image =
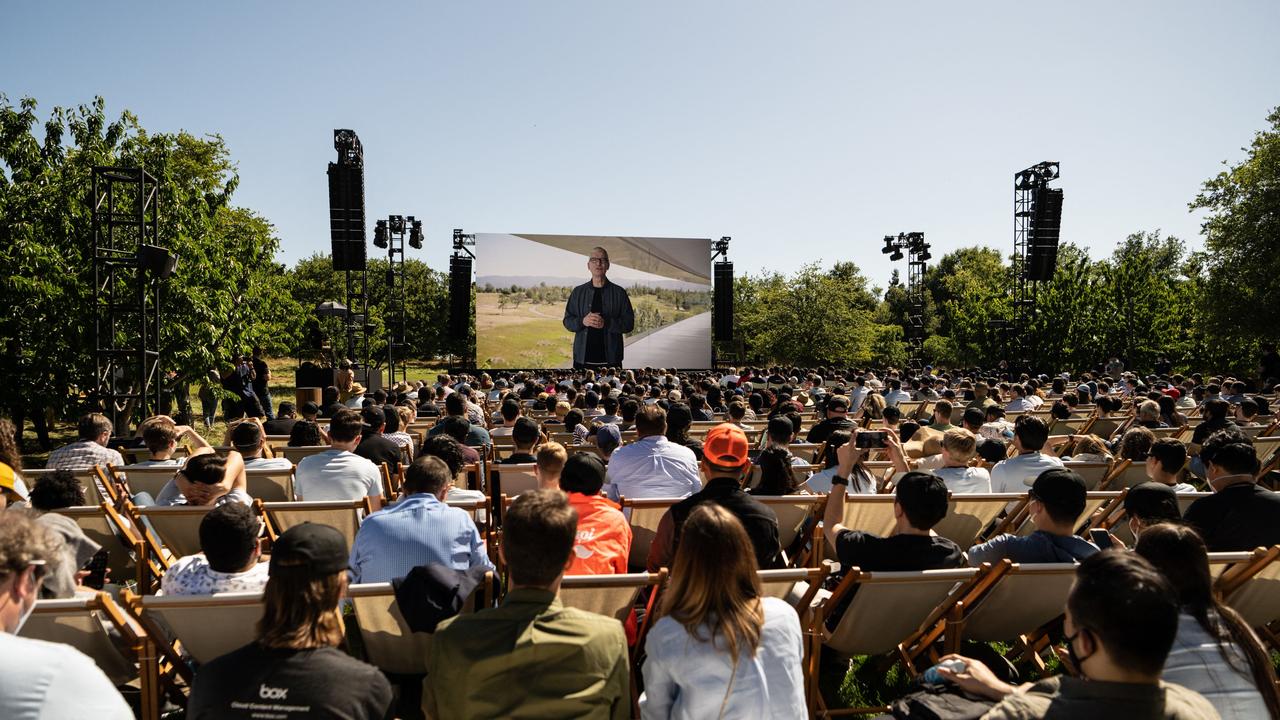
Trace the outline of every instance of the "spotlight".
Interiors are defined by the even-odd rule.
[[[925,249],[920,256],[921,261],[927,261],[931,259],[932,255]]]
[[[408,217],[411,227],[409,243],[412,248],[417,249],[422,249],[424,238],[422,227],[422,221],[416,219],[412,216]]]
[[[903,259],[903,253],[899,250],[895,250],[890,256],[890,261],[898,261]]]
[[[403,234],[405,231],[405,220],[403,216],[397,215],[389,215],[390,232],[396,234]]]
[[[385,220],[378,220],[375,226],[374,243],[377,248],[388,248],[387,229],[387,224]]]
[[[167,279],[173,275],[177,268],[178,256],[161,247],[144,244],[137,250],[136,259],[142,269],[147,272],[162,280]]]
[[[888,254],[895,251],[893,246],[895,238],[892,236],[884,236],[884,246],[882,249],[882,254]]]

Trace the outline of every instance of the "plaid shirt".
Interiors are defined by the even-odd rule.
[[[64,446],[52,452],[49,457],[46,466],[52,469],[79,470],[88,469],[101,464],[111,464],[117,466],[124,466],[124,459],[118,451],[103,446],[91,440],[83,440]]]

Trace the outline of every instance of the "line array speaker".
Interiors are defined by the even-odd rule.
[[[471,301],[472,271],[472,258],[465,255],[453,255],[450,260],[450,296],[449,333],[456,340],[466,338],[469,332]]]
[[[713,335],[715,340],[720,341],[733,340],[733,294],[734,274],[733,263],[728,261],[716,262],[714,266],[713,303]]]
[[[1026,278],[1032,281],[1043,281],[1050,280],[1055,272],[1059,243],[1063,195],[1063,190],[1054,188],[1041,188],[1034,193],[1032,217],[1027,239],[1027,259]]]
[[[361,166],[330,163],[328,169],[333,269],[337,271],[364,271],[366,267],[366,242],[363,170]]]

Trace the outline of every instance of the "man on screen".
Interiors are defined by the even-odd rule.
[[[565,329],[575,333],[573,348],[573,362],[576,369],[609,366],[621,366],[623,362],[623,335],[632,331],[634,324],[634,314],[626,289],[609,281],[606,276],[610,264],[607,251],[601,247],[594,247],[591,252],[587,266],[591,273],[591,281],[575,287],[566,304],[563,322]]]

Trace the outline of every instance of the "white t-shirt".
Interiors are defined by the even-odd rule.
[[[256,458],[249,458],[244,460],[246,470],[288,470],[293,468],[293,462],[286,458],[267,458],[260,457]]]
[[[355,500],[365,497],[381,497],[381,473],[377,466],[367,459],[347,451],[331,449],[304,458],[298,463],[294,479],[295,493],[299,500],[312,501],[328,501]]]
[[[6,720],[42,720],[56,718],[92,718],[96,720],[132,720],[134,715],[115,687],[90,658],[71,646],[16,636],[0,631],[0,716]]]
[[[991,493],[991,477],[986,469],[979,467],[941,467],[930,471],[942,479],[951,493]]]
[[[991,492],[998,493],[1026,493],[1039,474],[1046,470],[1064,467],[1060,458],[1038,452],[1031,452],[1006,459],[996,464],[990,472]]]

